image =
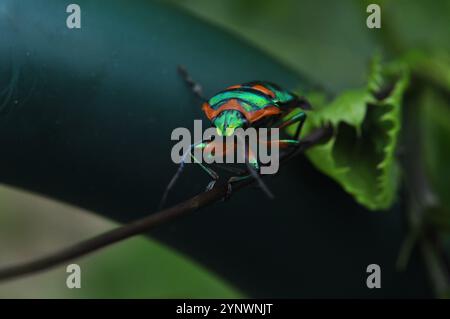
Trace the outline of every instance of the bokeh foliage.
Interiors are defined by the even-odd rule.
[[[355,138],[355,127],[360,129],[363,139],[359,142],[364,143],[367,137],[377,147],[375,159],[369,156],[345,158],[349,145],[340,144],[337,139],[310,153],[311,158],[321,170],[342,183],[343,187],[353,194],[359,202],[371,208],[382,208],[392,203],[396,197],[397,171],[394,159],[395,143],[384,140],[382,135],[390,131],[398,133],[398,95],[384,102],[389,104],[389,111],[382,114],[368,112],[369,106],[385,108],[372,98],[373,84],[379,83],[371,78],[367,81],[370,71],[369,65],[376,51],[380,51],[387,60],[405,62],[411,71],[413,82],[418,78],[428,84],[421,97],[423,144],[426,154],[427,169],[441,204],[448,208],[448,179],[442,178],[449,175],[448,159],[449,141],[448,93],[449,89],[449,2],[444,0],[431,3],[409,0],[383,1],[383,30],[368,30],[365,26],[366,13],[363,2],[355,0],[340,1],[328,0],[319,1],[235,0],[179,0],[171,2],[215,24],[232,31],[237,36],[258,47],[291,68],[316,80],[334,95],[331,103],[324,98],[316,103],[319,108],[316,119],[311,115],[311,122],[328,120],[339,127],[345,142],[348,133]],[[88,275],[100,290],[94,287],[78,297],[133,297],[183,297],[187,295],[192,297],[241,296],[225,284],[215,281],[204,268],[198,268],[167,251],[165,246],[136,240],[110,249],[106,254],[90,257],[97,262]],[[123,260],[136,261],[124,271],[130,272],[129,279],[148,278],[150,283],[158,275],[160,280],[147,285],[142,282],[136,289],[130,286],[127,277],[121,277],[124,269],[119,269]],[[380,126],[381,135],[371,136],[364,135],[366,124],[376,124],[375,119],[384,115],[390,116],[392,125]],[[447,209],[441,208],[435,219],[440,225],[448,221]],[[381,178],[385,184],[381,192],[361,184],[366,184],[371,181],[377,186]],[[374,168],[378,167],[384,162],[386,171],[382,178]],[[336,113],[320,109],[321,105],[343,110]],[[351,178],[348,171],[341,171],[341,164],[350,167]],[[403,91],[404,80],[400,79],[398,91]],[[212,78],[217,76],[212,72],[208,76]],[[181,269],[184,275],[176,276]],[[196,61],[199,69],[202,61]],[[148,272],[141,269],[147,265]],[[335,163],[339,163],[339,167],[333,167]],[[110,283],[111,278],[118,279]]]
[[[100,253],[90,255],[73,262],[81,266],[82,289],[68,289],[65,285],[67,276],[65,264],[36,276],[29,276],[0,284],[0,298],[187,298],[234,298],[243,297],[241,293],[202,266],[164,244],[142,237],[138,237],[107,248]],[[10,260],[26,260],[64,247],[83,238],[87,238],[118,225],[100,217],[67,205],[17,190],[0,187],[0,250],[2,254],[0,266],[7,266]],[[30,217],[31,210],[34,217]]]
[[[381,65],[378,59],[372,63],[372,70],[366,87],[361,89],[348,90],[336,97],[330,104],[324,105],[316,104],[315,111],[310,113],[309,119],[305,127],[305,133],[323,126],[332,125],[335,134],[326,144],[317,146],[306,153],[317,168],[334,179],[361,204],[373,210],[380,210],[389,208],[396,199],[400,177],[399,172],[399,164],[395,156],[401,125],[401,109],[403,97],[409,81],[409,75],[404,66],[393,70]],[[376,97],[384,90],[389,90],[386,96]]]

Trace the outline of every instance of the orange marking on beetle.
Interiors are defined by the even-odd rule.
[[[282,112],[278,107],[271,105],[259,110],[251,112],[246,112],[240,104],[237,99],[231,99],[225,103],[216,110],[212,109],[208,102],[203,103],[202,109],[210,121],[222,112],[226,110],[236,110],[242,113],[250,124],[267,116],[279,114]]]
[[[207,144],[204,150],[204,154],[207,156],[225,157],[230,152],[236,153],[238,144],[235,140],[233,143],[227,143],[220,140],[213,140]],[[250,146],[243,152],[247,154],[247,158],[250,162],[252,161],[256,161],[257,157],[256,158],[256,153],[252,150]]]
[[[273,92],[267,88],[259,84],[255,84],[257,85],[252,86],[252,88],[259,91],[272,98],[275,98],[275,96],[274,92]]]
[[[242,85],[234,85],[229,87],[228,86],[227,90],[231,89],[235,89],[242,88]]]

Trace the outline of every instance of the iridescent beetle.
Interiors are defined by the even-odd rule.
[[[311,109],[309,102],[304,98],[283,89],[277,85],[266,81],[255,81],[231,86],[216,94],[208,100],[203,97],[201,86],[192,79],[183,67],[179,67],[179,72],[195,94],[203,101],[202,109],[206,116],[217,130],[219,136],[231,136],[237,128],[259,127],[276,127],[281,129],[293,124],[298,123],[295,133],[291,139],[282,139],[275,141],[280,148],[294,148],[298,146],[301,129],[306,118],[306,114],[303,110]],[[259,184],[268,195],[272,196],[270,192],[259,177],[258,173],[259,167],[258,159],[249,150],[247,161],[247,169],[249,174],[231,177],[228,181],[229,191],[231,191],[231,183],[251,177],[257,179]],[[189,151],[188,155],[207,172],[213,180],[206,189],[211,189],[220,176],[215,171],[203,164]],[[184,160],[167,188],[161,203],[165,201],[168,192],[172,187],[183,169],[184,165]],[[205,149],[212,146],[211,141],[201,141],[191,146],[191,150],[195,148]]]

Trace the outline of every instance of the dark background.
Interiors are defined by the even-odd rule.
[[[197,101],[187,89],[176,73],[176,66],[183,63],[203,85],[208,96],[229,85],[257,79],[269,79],[285,87],[305,91],[318,84],[331,93],[363,83],[366,63],[377,48],[377,36],[367,35],[364,7],[347,0],[340,8],[328,1],[309,2],[293,5],[292,10],[272,7],[255,8],[256,3],[251,1],[239,8],[236,1],[227,10],[208,7],[204,2],[181,2],[182,6],[200,14],[209,13],[210,19],[223,26],[229,23],[232,32],[223,30],[172,5],[150,1],[77,1],[82,9],[82,30],[70,30],[65,27],[65,2],[45,0],[4,0],[0,5],[0,88],[6,90],[2,93],[0,120],[0,183],[67,202],[118,222],[126,222],[155,211],[164,189],[176,169],[170,158],[170,132],[177,127],[191,127],[194,119],[203,118]],[[316,171],[302,156],[286,165],[268,184],[277,197],[271,202],[259,189],[245,189],[226,202],[222,202],[152,232],[150,236],[204,267],[200,270],[207,276],[207,269],[240,292],[211,290],[199,280],[185,280],[190,275],[186,267],[160,264],[152,249],[141,243],[132,260],[127,260],[126,252],[112,261],[122,263],[107,279],[86,281],[87,293],[79,292],[77,296],[133,297],[133,285],[139,285],[139,297],[203,296],[304,297],[431,297],[425,267],[415,252],[406,270],[401,272],[394,268],[406,232],[405,205],[401,193],[394,208],[384,212],[369,211],[359,205],[332,180]],[[198,167],[189,167],[168,200],[172,203],[200,192],[209,180]],[[283,37],[293,38],[292,47],[282,47],[277,36],[271,45],[263,37],[248,41],[257,28],[267,12],[273,15],[264,26]],[[382,271],[382,289],[371,290],[366,287],[366,266],[373,263],[380,264]],[[285,32],[276,21],[293,10],[299,10],[298,20],[289,15],[295,31]],[[143,271],[146,263],[153,265],[143,278],[148,281],[148,293],[137,283],[143,280],[129,273]],[[2,264],[12,263],[9,243],[2,242],[0,256]],[[6,298],[11,290],[18,296],[30,296],[29,292],[20,292],[11,281],[0,292]],[[170,267],[179,277],[177,281],[162,281],[150,292],[153,281],[173,275],[163,268]],[[29,206],[26,224],[39,224],[39,215]],[[6,209],[16,207],[5,194],[1,215],[7,214]],[[229,19],[233,12],[246,13],[240,25]],[[49,292],[35,287],[35,296],[54,296]],[[28,232],[24,224],[15,223],[16,233]],[[108,262],[96,268],[104,277]],[[299,63],[293,63],[294,52],[302,52],[298,56]],[[299,32],[309,22],[311,30]],[[65,211],[54,211],[46,217],[61,214]],[[33,238],[49,235],[38,231]],[[199,289],[179,290],[183,285]],[[62,269],[58,275],[48,280],[60,280]],[[48,228],[57,233],[57,223]],[[74,236],[66,240],[72,242],[81,239]],[[23,259],[33,254],[28,252],[21,255]],[[139,255],[147,262],[140,265]],[[132,278],[128,283],[120,276]],[[335,65],[327,71],[325,65]],[[124,286],[114,285],[115,280]]]

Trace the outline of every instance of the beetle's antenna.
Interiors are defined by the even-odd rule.
[[[247,159],[246,161],[246,165],[249,171],[253,178],[257,181],[258,185],[263,191],[270,199],[274,199],[274,195],[273,194],[256,171],[250,164]]]
[[[208,100],[204,97],[203,92],[202,86],[198,83],[194,81],[190,75],[185,67],[181,65],[178,66],[178,71],[181,76],[183,79],[188,85],[194,94],[203,101],[204,101]]]

